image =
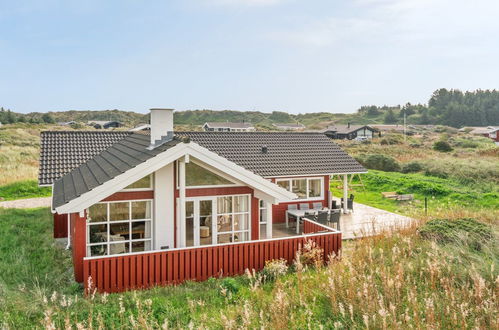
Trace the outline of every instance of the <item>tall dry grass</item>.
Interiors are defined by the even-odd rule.
[[[39,159],[40,128],[2,128],[0,131],[0,186],[22,180],[33,179],[37,179]]]
[[[280,329],[406,329],[499,329],[499,275],[497,265],[497,246],[470,257],[472,253],[466,245],[443,246],[419,238],[415,225],[396,233],[389,233],[348,243],[340,260],[335,258],[326,266],[316,269],[304,266],[301,256],[293,265],[294,273],[279,276],[275,282],[268,283],[256,274],[248,272],[249,284],[244,290],[232,294],[222,289],[219,293],[226,298],[221,307],[203,299],[192,299],[185,308],[189,309],[190,319],[181,321],[170,316],[167,309],[158,308],[158,303],[153,294],[148,297],[142,294],[112,295],[92,295],[86,299],[65,296],[55,293],[50,297],[42,296],[44,316],[38,323],[48,329],[73,327],[79,329],[102,328],[162,329],[173,328],[215,328],[236,329],[257,328]]]

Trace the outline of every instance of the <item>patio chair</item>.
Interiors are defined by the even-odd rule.
[[[301,203],[299,204],[300,210],[309,210],[310,208],[309,203]]]
[[[321,202],[314,202],[313,205],[313,209],[316,210],[320,210],[324,207],[323,206]]]
[[[319,211],[316,218],[316,221],[321,224],[326,225],[329,219],[329,212],[327,211]]]
[[[353,213],[353,199],[348,198],[347,201],[347,209],[352,211]],[[341,205],[343,208],[343,198],[341,198]],[[350,196],[353,197],[353,195]]]
[[[329,215],[329,220],[330,224],[335,224],[337,230],[340,230],[340,220],[341,214],[340,210],[331,210],[330,214]]]

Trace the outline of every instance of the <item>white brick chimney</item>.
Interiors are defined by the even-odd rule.
[[[150,127],[151,145],[154,145],[156,141],[162,138],[169,136],[173,139],[173,109],[159,108],[150,108]]]

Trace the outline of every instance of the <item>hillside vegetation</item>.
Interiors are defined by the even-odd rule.
[[[225,110],[221,111],[207,110],[197,110],[177,111],[175,117],[175,124],[191,127],[201,125],[207,122],[223,122],[227,121],[240,122],[250,122],[262,129],[272,129],[272,123],[292,123],[299,122],[311,129],[323,128],[332,123],[345,124],[349,122],[353,124],[402,124],[404,113],[409,124],[425,124],[443,125],[455,127],[499,125],[499,91],[493,90],[480,90],[464,92],[442,88],[434,92],[429,99],[427,104],[410,104],[391,106],[361,106],[356,113],[346,114],[334,109],[330,112],[309,112],[314,109],[304,109],[303,113],[297,114],[291,114],[281,111],[275,111],[268,113],[257,111],[245,111]],[[49,123],[74,121],[82,123],[93,120],[112,120],[122,122],[125,126],[133,127],[140,123],[149,123],[149,115],[131,111],[115,110],[88,111],[84,110],[74,110],[42,113],[36,112],[25,114],[16,113],[0,108],[0,122],[5,123],[23,122],[36,123]]]

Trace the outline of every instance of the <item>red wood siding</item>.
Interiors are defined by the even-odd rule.
[[[80,217],[78,213],[70,213],[71,225],[71,234],[73,262],[75,278],[76,282],[82,282],[84,277],[83,270],[83,260],[86,255],[86,217]]]
[[[68,233],[68,222],[67,220],[68,214],[60,214],[56,213],[53,215],[54,223],[54,228],[53,237],[56,238],[66,238]]]
[[[173,250],[131,255],[100,258],[84,260],[84,284],[86,294],[96,289],[100,292],[119,292],[134,289],[139,289],[180,283],[187,280],[203,281],[211,277],[242,275],[246,269],[262,270],[267,260],[283,258],[291,264],[298,249],[308,240],[312,240],[324,250],[323,258],[326,262],[332,253],[338,254],[341,247],[341,233],[336,232],[287,238],[275,240],[255,241],[226,245]],[[89,277],[91,277],[92,286],[89,291]]]
[[[289,204],[295,204],[297,205],[303,203],[308,203],[310,208],[312,208],[313,203],[320,202],[322,203],[323,207],[328,207],[329,185],[329,176],[323,176],[324,180],[324,200],[306,201],[299,201],[299,200],[291,202],[285,203],[280,203],[276,205],[273,205],[272,212],[273,219],[273,223],[280,223],[285,222],[285,212]],[[276,178],[272,178],[272,182],[276,182]]]
[[[111,195],[102,200],[103,201],[113,201],[126,200],[147,199],[153,199],[154,197],[154,192],[155,191],[152,190],[148,191],[138,191],[122,192],[118,192]]]

